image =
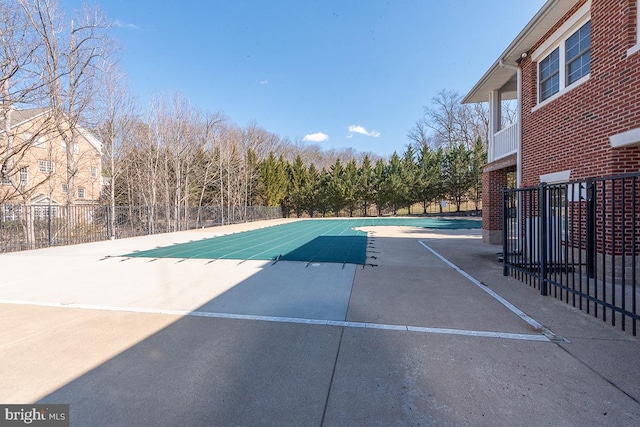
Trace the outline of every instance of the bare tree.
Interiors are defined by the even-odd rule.
[[[128,92],[125,81],[126,75],[113,63],[109,63],[105,61],[103,65],[104,71],[101,75],[102,81],[100,85],[101,90],[98,94],[94,112],[94,121],[97,125],[94,128],[102,143],[103,153],[103,159],[108,160],[103,165],[102,175],[105,176],[108,188],[110,210],[109,223],[110,239],[115,238],[116,203],[116,182],[124,172],[122,160],[127,143],[130,140],[136,118],[135,102]]]
[[[450,146],[463,143],[469,150],[480,136],[486,142],[486,131],[488,127],[487,114],[481,109],[474,108],[466,104],[461,104],[462,96],[454,90],[443,90],[433,99],[430,107],[425,107],[424,115],[421,126],[430,128],[433,133],[433,139],[436,146]]]
[[[74,142],[78,139],[80,132],[79,125],[89,105],[93,101],[100,79],[97,78],[101,70],[100,65],[113,54],[114,48],[108,35],[109,23],[99,11],[86,8],[67,23],[55,0],[19,0],[26,16],[43,47],[38,59],[48,103],[54,116],[58,134],[66,141],[66,159],[68,194],[67,203],[72,206],[75,202],[75,188],[74,183],[78,168],[79,159],[74,154]]]

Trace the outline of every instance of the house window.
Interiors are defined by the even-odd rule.
[[[83,187],[79,187],[78,190],[78,198],[83,199],[85,198],[85,189]]]
[[[61,149],[66,150],[67,146],[66,142],[63,138],[61,141]]]
[[[97,168],[93,167],[90,168],[90,173],[92,178],[96,178],[98,177],[98,173]]]
[[[73,146],[73,154],[78,154],[79,152],[79,147],[78,143],[74,143]]]
[[[23,186],[27,186],[28,184],[28,168],[26,167],[20,167],[19,172],[20,184]]]
[[[590,21],[588,21],[564,40],[552,51],[538,63],[539,89],[539,102],[544,101],[575,83],[590,73],[590,64],[591,60],[590,53],[591,30]]]
[[[15,205],[5,204],[4,207],[4,216],[3,220],[8,221],[12,221],[19,220],[22,216],[22,205]]]
[[[3,165],[1,170],[1,174],[2,184],[11,184],[10,177],[9,179],[8,173],[8,169],[6,165]]]
[[[45,160],[38,160],[38,168],[39,172],[46,173],[50,173],[54,172],[55,168],[55,163],[51,161]]]
[[[567,86],[572,84],[590,72],[590,21],[585,24],[577,31],[567,39],[565,46],[566,48]]]
[[[539,63],[540,94],[540,101],[544,100],[548,98],[559,91],[559,48],[556,48],[554,51]]]
[[[54,218],[58,216],[58,206],[40,205],[34,205],[33,208],[34,219],[39,220],[47,220],[50,218]]]
[[[62,183],[61,186],[61,192],[64,194],[68,194],[68,188],[69,188],[67,183]]]
[[[35,138],[33,134],[26,132],[23,135],[23,137],[25,142],[30,144],[34,147],[39,148],[45,148],[45,144],[46,140],[43,136],[36,137]]]
[[[531,53],[531,58],[537,65],[537,80],[538,103],[531,111],[534,111],[571,89],[587,81],[590,75],[591,63],[591,1],[587,1],[577,9],[573,15],[569,17]]]

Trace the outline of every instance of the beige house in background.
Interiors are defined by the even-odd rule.
[[[71,132],[65,132],[64,127],[56,126],[51,108],[37,108],[21,110],[10,110],[0,121],[0,204],[28,204],[38,206],[63,206],[72,203],[77,205],[98,203],[102,188],[101,165],[101,142],[85,129],[78,127],[72,142]],[[68,164],[75,173],[71,182],[68,177]],[[71,152],[69,157],[67,151],[68,146]]]

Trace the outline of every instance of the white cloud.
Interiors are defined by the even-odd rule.
[[[262,80],[258,83],[261,85],[265,85],[269,84],[269,81],[265,79],[266,80]]]
[[[347,137],[352,137],[354,133],[362,134],[363,135],[373,137],[378,137],[381,135],[380,132],[374,131],[368,132],[363,126],[359,125],[350,125],[348,129],[350,133],[351,134]]]
[[[305,135],[303,139],[301,140],[305,141],[316,142],[321,142],[325,141],[329,139],[328,135],[321,132],[317,132],[319,133],[309,134]]]
[[[112,22],[112,25],[117,28],[127,28],[138,29],[139,27],[134,24],[128,23],[130,24],[120,22],[119,20],[116,20]]]

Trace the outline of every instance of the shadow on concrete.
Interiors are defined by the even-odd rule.
[[[367,235],[357,235],[355,236],[319,236],[292,251],[281,256],[281,260],[295,261],[336,263],[365,264],[367,256]]]
[[[72,425],[111,426],[150,425],[228,426],[517,425],[529,420],[546,425],[633,425],[634,417],[640,416],[639,406],[555,344],[463,336],[434,335],[386,330],[185,316],[41,399],[41,403],[70,403]],[[353,287],[349,283],[348,307],[325,313],[326,318],[433,326],[439,322],[444,326],[482,325],[487,328],[526,329],[513,313],[501,311],[482,291],[474,297],[473,287],[425,250],[413,249],[417,239],[375,238],[381,259],[380,267],[353,267],[356,277]],[[262,307],[262,315],[291,315],[316,299],[308,294],[276,298],[279,279],[284,290],[292,276],[299,286],[340,280],[326,275],[328,270],[306,268],[303,263],[277,263],[266,265],[260,272],[195,310],[199,312],[226,310],[248,315]],[[345,300],[344,293],[327,304]],[[257,304],[259,299],[278,303]],[[142,323],[147,315],[139,314]]]
[[[291,426],[321,425],[342,331],[338,327],[190,316],[185,316],[43,398],[40,403],[64,402],[70,404],[72,425],[83,426],[241,426],[258,425]],[[299,310],[309,306],[313,292],[286,296],[274,305],[274,288],[271,283],[275,274],[286,272],[288,262],[266,266],[257,274],[195,310],[200,313],[216,310],[240,311],[244,314],[281,315],[302,314]],[[350,281],[343,308],[325,313],[325,317],[345,316],[351,285]],[[321,275],[321,270],[305,269],[310,277]],[[317,279],[310,278],[298,286],[307,286]],[[251,299],[268,299],[262,306]],[[146,314],[139,314],[139,320],[144,323]],[[291,263],[303,270],[302,263]],[[247,306],[241,309],[243,300]]]

